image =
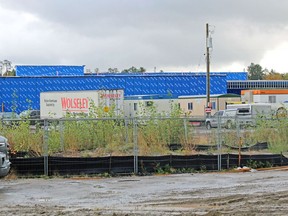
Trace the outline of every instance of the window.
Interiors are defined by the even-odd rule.
[[[134,111],[137,111],[137,103],[134,103]]]
[[[276,103],[276,96],[275,95],[273,96],[269,96],[268,99],[269,103]]]
[[[213,115],[214,117],[223,116],[224,111],[219,111],[217,112]]]
[[[216,108],[216,102],[213,102],[211,103],[212,107],[211,107],[214,111]]]
[[[193,110],[193,104],[194,103],[190,102],[188,104],[188,110]]]

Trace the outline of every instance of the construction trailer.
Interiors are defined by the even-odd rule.
[[[169,116],[171,112],[176,105],[178,108],[178,99],[163,95],[135,95],[133,96],[126,96],[124,99],[124,115],[127,117],[133,117],[150,116],[157,113],[157,114],[161,114],[167,116]]]
[[[207,100],[206,95],[198,95],[194,96],[179,96],[178,98],[178,102],[180,107],[186,115],[187,116],[198,117],[202,117],[206,116],[207,109],[206,108]],[[210,105],[211,109],[209,111],[211,115],[220,110],[222,110],[226,109],[226,104],[229,103],[236,102],[240,102],[241,100],[241,96],[236,94],[212,94],[214,95],[210,95]]]

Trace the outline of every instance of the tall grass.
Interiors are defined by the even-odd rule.
[[[96,156],[119,155],[134,155],[134,144],[137,143],[138,151],[138,155],[161,155],[174,153],[170,149],[170,144],[177,144],[183,147],[175,153],[179,154],[194,154],[193,147],[198,144],[209,144],[216,145],[219,141],[216,129],[204,134],[197,134],[192,126],[187,126],[187,121],[180,117],[184,115],[179,108],[171,104],[170,114],[164,113],[158,113],[156,107],[152,106],[146,107],[139,113],[139,117],[132,119],[116,116],[114,111],[115,107],[112,106],[109,110],[105,112],[102,106],[92,107],[88,115],[78,116],[68,114],[65,119],[49,120],[46,130],[39,125],[31,127],[28,119],[21,120],[18,125],[7,127],[0,125],[0,134],[8,138],[10,144],[13,151],[31,151],[35,152],[39,155],[43,155],[46,150],[49,155],[60,154],[70,156]],[[221,130],[220,139],[221,144],[238,147],[241,138],[243,146],[255,145],[258,142],[269,142],[269,152],[278,153],[288,151],[288,122],[287,118],[277,119],[268,119],[262,118],[257,120],[256,127],[248,128],[240,133],[236,130]],[[44,148],[46,144],[48,147]]]

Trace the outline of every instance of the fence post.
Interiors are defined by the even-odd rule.
[[[138,128],[137,119],[135,118],[133,118],[133,135],[134,151],[134,174],[138,174],[138,132],[137,134]]]
[[[217,120],[217,153],[218,151],[217,155],[217,159],[218,171],[221,171],[222,163],[222,154],[221,133],[221,120],[222,122],[221,116],[218,115]]]
[[[112,154],[110,152],[109,159],[109,173],[111,173],[112,167]]]
[[[44,175],[48,176],[49,175],[48,170],[49,169],[48,164],[48,146],[49,138],[48,123],[47,119],[44,119],[44,127],[43,146],[44,144],[43,148],[44,156],[43,154],[44,158]]]
[[[242,142],[243,142],[241,133],[241,129],[240,120],[241,120],[236,114],[236,132],[237,136],[238,150],[238,167],[241,167],[241,154]]]
[[[231,168],[230,167],[230,156],[228,152],[227,157],[227,169]]]

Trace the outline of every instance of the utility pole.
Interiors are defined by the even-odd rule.
[[[206,107],[207,109],[210,105],[210,52],[209,54],[210,44],[209,29],[209,25],[207,22],[206,27],[206,64],[207,68],[206,81],[206,97],[207,101],[206,103]]]

